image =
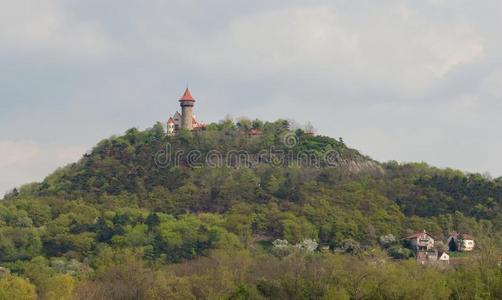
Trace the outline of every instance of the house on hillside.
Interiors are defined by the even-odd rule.
[[[434,246],[434,237],[428,233],[424,230],[422,232],[418,232],[413,234],[406,237],[405,240],[409,241],[410,244],[413,249],[417,251],[426,251],[431,250]]]
[[[449,262],[450,258],[448,253],[441,251],[437,253],[437,262],[443,264],[449,264]]]
[[[459,251],[471,251],[474,249],[475,245],[474,237],[468,234],[462,233],[452,232],[449,237],[447,241],[447,244],[449,248],[449,250],[454,252]]]
[[[419,264],[424,265],[448,265],[449,263],[449,258],[450,260],[448,253],[440,251],[441,252],[433,251],[429,251],[429,252],[420,250],[422,251],[417,251],[416,259]]]

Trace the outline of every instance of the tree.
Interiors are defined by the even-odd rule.
[[[437,251],[442,252],[448,251],[448,245],[447,245],[442,241],[435,241],[434,245],[434,249]]]
[[[411,257],[412,257],[413,253],[410,249],[402,247],[398,245],[396,245],[389,247],[388,250],[387,250],[390,256],[396,259],[407,259]]]
[[[291,254],[291,253],[293,249],[287,240],[284,240],[276,239],[273,243],[272,253],[275,255],[279,257],[285,257]]]
[[[250,119],[242,117],[243,118],[238,118],[237,120],[236,127],[246,132],[248,132],[252,127],[252,122]]]
[[[35,288],[35,286],[31,284],[26,280],[20,277],[12,275],[6,275],[0,278],[0,300],[33,300],[37,299]]]
[[[160,220],[157,214],[155,213],[150,213],[145,221],[145,224],[148,225],[148,229],[151,231],[157,226],[160,224]]]
[[[393,234],[389,234],[387,235],[383,235],[379,237],[379,242],[382,247],[388,247],[392,244],[396,242],[396,239],[394,235]]]
[[[42,249],[42,244],[38,230],[32,228],[14,227],[5,227],[0,229],[0,261],[14,261],[20,259],[29,259],[40,254]]]
[[[306,239],[317,239],[317,230],[306,218],[302,217],[298,217],[292,214],[288,213],[282,217],[281,223],[283,230],[283,235],[285,239],[293,243],[297,243],[302,241]]]
[[[341,245],[343,250],[347,253],[355,255],[360,253],[362,250],[359,242],[356,241],[352,239],[346,239],[344,240],[343,240]]]
[[[55,275],[57,276],[50,277],[43,288],[44,292],[43,299],[52,300],[69,300],[73,299],[73,293],[75,282],[72,276],[68,275]]]

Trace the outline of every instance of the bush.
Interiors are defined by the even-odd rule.
[[[409,249],[398,246],[393,246],[387,249],[390,256],[396,259],[406,259],[412,256],[413,252]]]

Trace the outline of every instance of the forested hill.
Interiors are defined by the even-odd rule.
[[[332,264],[347,272],[361,260],[361,278],[386,277],[375,269],[369,276],[365,269],[377,265],[369,262],[375,255],[374,249],[381,249],[394,258],[406,259],[414,255],[399,239],[412,232],[426,230],[443,242],[453,230],[489,240],[499,248],[502,234],[502,180],[448,169],[439,169],[423,164],[379,163],[346,146],[342,140],[308,134],[301,130],[291,130],[287,121],[266,122],[241,120],[238,124],[229,120],[208,125],[203,131],[181,133],[175,136],[166,136],[160,123],[144,131],[130,129],[124,135],[103,140],[79,161],[56,171],[40,183],[28,184],[8,194],[0,204],[0,267],[6,267],[19,276],[30,279],[41,299],[49,299],[58,286],[74,286],[77,299],[164,299],[168,298],[259,299],[318,299],[331,293],[341,293],[353,299],[397,297],[392,290],[385,294],[382,286],[368,284],[364,293],[341,277],[335,280],[328,269],[321,275],[312,271]],[[322,256],[313,270],[307,265],[316,261],[307,259],[288,264],[292,248],[286,248],[287,243],[301,245],[308,240],[355,255],[368,255],[352,262]],[[446,290],[442,299],[459,299],[450,295],[467,280],[476,281],[478,277],[459,277],[456,283],[430,273],[424,274],[422,283]],[[388,271],[398,277],[383,279],[386,283],[410,275],[408,285],[417,282],[416,274],[398,275]],[[225,279],[204,273],[213,269],[226,275]],[[301,274],[302,279],[284,278],[280,270],[287,274]],[[163,272],[160,268],[174,264],[180,269]],[[238,264],[242,274],[233,273],[234,264]],[[416,270],[407,264],[400,272]],[[227,259],[229,253],[240,258],[235,261]],[[234,293],[253,296],[231,298]],[[322,284],[317,276],[329,276]],[[409,294],[402,299],[419,299]],[[210,261],[199,260],[206,256]]]
[[[72,199],[82,197],[86,198],[105,195],[116,195],[128,193],[144,196],[158,187],[166,188],[171,191],[175,191],[188,183],[191,176],[195,174],[195,169],[201,168],[205,170],[217,168],[235,169],[244,168],[260,169],[266,166],[306,168],[310,169],[331,168],[341,169],[354,173],[380,173],[384,171],[379,164],[362,155],[356,150],[348,148],[342,141],[326,137],[310,135],[301,130],[290,131],[288,121],[280,120],[272,123],[268,122],[242,120],[236,124],[230,121],[208,125],[204,131],[194,132],[183,132],[175,136],[166,136],[160,122],[153,127],[142,132],[134,128],[127,131],[125,135],[103,140],[89,153],[84,156],[79,162],[58,170],[44,180],[41,185],[25,186],[34,194],[40,196],[54,195]]]
[[[88,203],[104,203],[111,201],[156,212],[176,215],[188,213],[216,212],[224,214],[236,206],[245,205],[251,207],[272,206],[305,219],[308,224],[313,224],[317,233],[311,236],[323,242],[340,241],[345,238],[354,238],[362,242],[372,244],[379,235],[391,233],[401,235],[409,231],[426,228],[440,236],[447,235],[451,230],[476,231],[479,220],[490,220],[496,228],[502,227],[502,179],[491,179],[479,174],[469,174],[449,169],[443,170],[420,164],[379,163],[346,146],[342,139],[307,134],[301,129],[291,130],[287,121],[266,122],[242,120],[236,123],[229,120],[210,124],[203,131],[195,132],[183,131],[177,136],[167,136],[160,123],[146,130],[129,129],[124,135],[103,140],[78,162],[57,170],[41,183],[29,184],[7,195],[6,199],[22,199],[27,197],[54,198],[65,200],[82,200]],[[270,232],[258,230],[254,233],[283,237],[284,229]]]

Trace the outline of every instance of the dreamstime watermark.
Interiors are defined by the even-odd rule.
[[[207,151],[201,151],[197,149],[188,150],[174,149],[171,143],[166,143],[164,148],[158,151],[154,156],[155,164],[158,168],[165,168],[181,166],[196,168],[206,167],[215,168],[227,167],[240,168],[253,168],[260,164],[268,164],[277,167],[289,167],[296,166],[310,168],[333,167],[337,167],[344,163],[341,155],[337,150],[331,149],[323,151],[298,149],[299,137],[292,132],[287,132],[281,137],[281,141],[284,147],[271,147],[257,151],[252,152],[245,150],[232,150],[224,152],[214,149]]]

